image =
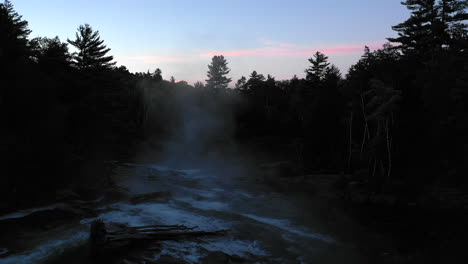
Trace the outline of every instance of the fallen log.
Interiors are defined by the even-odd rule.
[[[118,257],[134,249],[142,250],[148,247],[152,247],[160,241],[172,240],[179,241],[204,237],[214,237],[225,236],[228,230],[206,231],[193,231],[198,226],[190,227],[182,225],[153,225],[133,227],[118,225],[111,225],[107,226],[102,220],[96,220],[92,222],[90,230],[90,245],[91,255],[96,258],[101,258]]]

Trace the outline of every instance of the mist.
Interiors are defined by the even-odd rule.
[[[217,93],[205,88],[195,88],[184,82],[172,83],[164,80],[159,82],[140,82],[139,87],[143,95],[145,113],[144,124],[147,140],[142,143],[137,155],[139,159],[149,160],[153,156],[157,161],[171,166],[182,167],[198,166],[211,163],[214,168],[216,164],[239,149],[235,140],[236,127],[235,116],[236,112],[243,100],[235,91],[221,91]]]
[[[0,264],[19,263],[108,263],[112,264],[213,263],[465,263],[467,238],[468,173],[468,106],[467,2],[462,0],[388,1],[313,1],[249,3],[244,1],[211,3],[140,2],[120,5],[106,0],[89,3],[15,3],[5,0],[0,6]]]

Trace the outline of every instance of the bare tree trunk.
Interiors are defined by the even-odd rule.
[[[360,152],[360,159],[362,159],[362,155],[364,150],[365,140],[367,133],[367,127],[365,127],[364,130],[363,138],[362,140]]]
[[[366,136],[367,134],[367,139],[370,139],[370,133],[368,127],[367,118],[365,112],[364,101],[362,95],[360,95],[361,101],[361,107],[365,124],[364,133],[362,141],[360,154],[360,158],[362,158],[362,154],[364,149],[364,147],[366,140]]]

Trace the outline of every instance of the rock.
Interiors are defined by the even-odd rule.
[[[162,202],[160,203],[168,202],[172,197],[172,195],[168,192],[156,192],[152,193],[139,195],[136,195],[130,198],[130,202],[134,204],[149,202]]]
[[[139,263],[131,261],[129,260],[125,259],[121,261],[120,264],[137,264]]]
[[[345,191],[345,197],[350,201],[353,203],[357,204],[361,204],[369,202],[370,196],[371,194],[366,190],[365,186],[362,182],[356,181],[352,181],[348,183],[348,184]]]
[[[235,255],[231,255],[230,257],[231,263],[245,263],[246,261],[245,259],[239,256],[234,254]]]
[[[144,260],[153,256],[148,251],[158,245],[157,251],[151,250],[154,255],[160,249],[160,241],[164,241],[168,240],[175,241],[180,241],[190,239],[194,239],[202,237],[217,237],[226,235],[226,230],[210,231],[192,231],[197,227],[188,227],[181,225],[152,225],[133,227],[113,224],[106,227],[106,224],[100,220],[96,220],[91,223],[90,234],[90,248],[92,257],[98,261],[114,258],[140,262],[140,260]],[[178,260],[175,262],[168,262],[166,256],[163,263],[185,263]]]
[[[117,201],[128,198],[128,192],[126,189],[118,187],[111,187],[113,188],[108,188],[103,191],[104,196],[102,200],[104,202],[112,202]]]
[[[80,219],[83,216],[72,210],[67,210],[59,208],[54,209],[48,209],[34,212],[23,217],[19,218],[13,218],[7,219],[0,221],[0,230],[3,230],[5,232],[14,232],[14,230],[35,229],[47,230],[69,222],[71,221]]]
[[[85,218],[97,216],[96,211],[89,205],[76,205],[72,204],[69,206],[65,206],[61,208],[63,211],[68,212],[75,215],[79,216],[81,218]]]
[[[65,190],[61,190],[57,191],[56,196],[57,201],[64,201],[77,200],[81,200],[81,196],[72,190],[68,189],[63,189]]]
[[[81,200],[89,201],[97,199],[102,193],[102,189],[98,187],[94,186],[80,186],[74,188],[74,192],[78,194],[79,195]]]
[[[10,252],[9,251],[7,248],[0,248],[0,257],[3,255],[5,255]]]
[[[102,253],[98,251],[104,246],[106,242],[106,237],[107,233],[106,228],[104,222],[100,220],[96,220],[91,223],[90,232],[90,244],[91,254],[96,256],[101,254]]]
[[[299,173],[299,169],[297,165],[290,161],[280,161],[278,162],[261,164],[260,166],[262,173],[265,178],[276,177],[291,177],[296,176],[301,173]]]
[[[206,256],[201,259],[200,258],[200,263],[205,264],[216,264],[229,263],[230,261],[230,256],[227,254],[221,251],[213,251],[215,252],[211,252]]]
[[[211,252],[206,256],[200,259],[200,263],[203,264],[212,264],[231,263],[246,263],[245,259],[237,255],[230,255],[225,253],[221,251],[215,251]]]
[[[160,258],[154,262],[151,263],[158,264],[189,264],[185,261],[180,259],[178,259],[170,255],[166,255],[168,254],[160,256]]]

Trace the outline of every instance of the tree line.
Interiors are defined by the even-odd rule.
[[[216,113],[218,102],[228,106],[235,124],[233,135],[239,141],[270,137],[273,143],[289,145],[302,174],[319,172],[350,173],[366,182],[372,191],[381,192],[397,189],[402,192],[416,193],[429,186],[454,186],[465,189],[468,185],[466,176],[468,156],[468,115],[467,0],[407,0],[401,3],[412,12],[407,20],[392,27],[399,35],[375,52],[366,47],[361,57],[344,76],[329,61],[327,55],[317,52],[309,59],[310,65],[305,71],[307,77],[280,81],[255,71],[236,81],[234,90],[226,87],[233,80],[227,77],[230,71],[227,61],[222,55],[214,56],[208,68],[206,84],[200,82],[190,85],[183,81],[163,80],[162,71],[130,73],[125,66],[117,67],[98,31],[87,24],[79,26],[73,39],[63,42],[58,38],[29,38],[28,22],[17,13],[9,0],[0,5],[0,117],[3,122],[0,133],[2,162],[1,195],[15,201],[40,195],[45,190],[52,190],[87,177],[97,181],[101,180],[100,173],[89,173],[86,165],[91,160],[118,158],[126,155],[136,142],[150,136],[165,140],[177,131],[182,104],[192,103]],[[209,134],[213,144],[219,143],[223,135]],[[68,46],[72,46],[78,51],[70,52]],[[181,102],[179,94],[186,95]]]

